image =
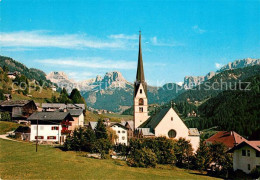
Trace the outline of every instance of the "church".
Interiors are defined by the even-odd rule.
[[[143,137],[152,137],[165,136],[169,138],[175,138],[177,139],[181,137],[189,140],[191,144],[194,151],[198,150],[200,139],[200,135],[197,128],[188,128],[181,119],[172,107],[167,108],[163,109],[155,115],[150,117],[148,114],[148,107],[147,88],[147,84],[145,80],[143,62],[142,56],[141,41],[141,31],[139,34],[139,41],[138,64],[136,77],[136,80],[134,84],[134,129],[137,134]]]

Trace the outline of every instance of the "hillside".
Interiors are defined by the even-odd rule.
[[[198,110],[201,117],[199,118],[194,118],[185,122],[191,127],[196,127],[201,130],[216,126],[218,127],[218,130],[233,130],[240,134],[245,136],[249,136],[255,131],[260,128],[260,110],[260,75],[257,75],[244,80],[251,83],[250,88],[252,90],[232,90],[224,91],[199,106]],[[243,86],[241,87],[244,89],[247,87]]]
[[[33,101],[41,103],[44,102],[51,102],[52,95],[53,96],[59,97],[59,93],[54,91],[49,87],[48,80],[46,80],[44,72],[40,70],[32,68],[33,69],[29,69],[24,65],[10,58],[2,56],[0,56],[1,59],[0,64],[0,94],[6,93],[7,94],[11,94],[13,100],[30,99],[35,100]],[[3,70],[3,67],[7,68],[10,71],[18,71],[20,74],[14,79],[12,79],[8,78],[7,74],[8,72]],[[1,100],[5,99],[2,97],[0,97]],[[34,80],[38,81],[39,82],[35,82]],[[43,83],[44,81],[48,83]]]
[[[224,90],[227,90],[235,86],[239,81],[243,81],[248,78],[252,76],[256,75],[260,73],[260,65],[256,65],[250,67],[242,68],[231,70],[224,71],[216,75],[202,84],[192,89],[186,91],[181,94],[174,99],[176,103],[177,102],[187,101],[188,100],[192,102],[197,101],[203,101],[210,98],[214,97]]]
[[[4,68],[3,67],[5,66],[8,67],[9,71],[12,72],[17,71],[26,76],[28,79],[32,80],[36,79],[35,80],[39,82],[41,81],[44,81],[49,83],[51,82],[46,79],[46,74],[42,71],[38,69],[32,68],[28,68],[23,64],[17,61],[12,59],[13,58],[2,56],[0,56],[0,67]]]

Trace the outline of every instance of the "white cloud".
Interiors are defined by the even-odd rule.
[[[166,46],[170,47],[179,46],[183,46],[183,44],[175,42],[169,42],[171,43],[158,41],[157,37],[155,36],[151,38],[150,37],[151,44],[155,46]]]
[[[205,33],[206,31],[207,30],[201,29],[198,25],[194,25],[192,28],[194,32],[201,34]]]
[[[1,32],[0,35],[0,41],[1,47],[46,47],[67,48],[71,49],[90,48],[95,48],[99,49],[104,48],[120,48],[124,47],[124,43],[120,41],[112,40],[114,41],[108,40],[103,40],[91,38],[87,36],[85,35],[87,34],[64,34],[60,35],[54,34],[48,31],[20,31],[16,32]]]
[[[224,66],[222,65],[224,64],[219,63],[215,63],[215,67],[218,69],[219,69]]]
[[[137,40],[138,39],[138,35],[132,35],[118,34],[113,34],[115,35],[110,35],[107,37],[114,39],[118,39],[133,40]]]
[[[136,69],[136,62],[134,61],[129,61],[121,60],[117,61],[113,60],[106,60],[102,58],[97,58],[93,57],[95,58],[76,59],[71,58],[61,59],[48,59],[34,60],[37,62],[49,65],[54,65],[72,67],[90,68],[97,69]]]

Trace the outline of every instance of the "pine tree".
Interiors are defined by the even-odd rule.
[[[209,151],[209,147],[207,146],[205,142],[201,141],[200,144],[200,145],[197,151],[195,156],[196,162],[196,169],[197,169],[201,171],[206,170],[206,169],[209,165],[211,161],[211,159]]]
[[[69,97],[72,101],[72,103],[76,103],[74,104],[80,103],[84,103],[85,105],[85,100],[84,99],[81,95],[79,91],[75,88],[76,89],[73,89]]]
[[[107,130],[105,125],[101,119],[99,119],[97,125],[95,129],[96,138],[99,139],[104,138],[102,139],[107,139],[108,137]]]

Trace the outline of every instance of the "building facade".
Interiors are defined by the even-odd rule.
[[[228,151],[229,153],[233,153],[233,169],[234,171],[239,170],[241,170],[247,174],[248,174],[255,168],[260,168],[260,141],[247,141],[247,140],[242,142]]]
[[[128,139],[127,128],[121,124],[119,123],[114,123],[116,124],[112,124],[110,127],[116,132],[117,138],[115,141],[115,144],[121,144],[128,145]]]
[[[72,116],[67,112],[36,112],[27,119],[31,121],[31,130],[30,141],[35,141],[37,140],[41,142],[57,142],[61,143],[65,141],[66,135],[70,133],[69,129],[69,125],[70,127],[73,120]]]

